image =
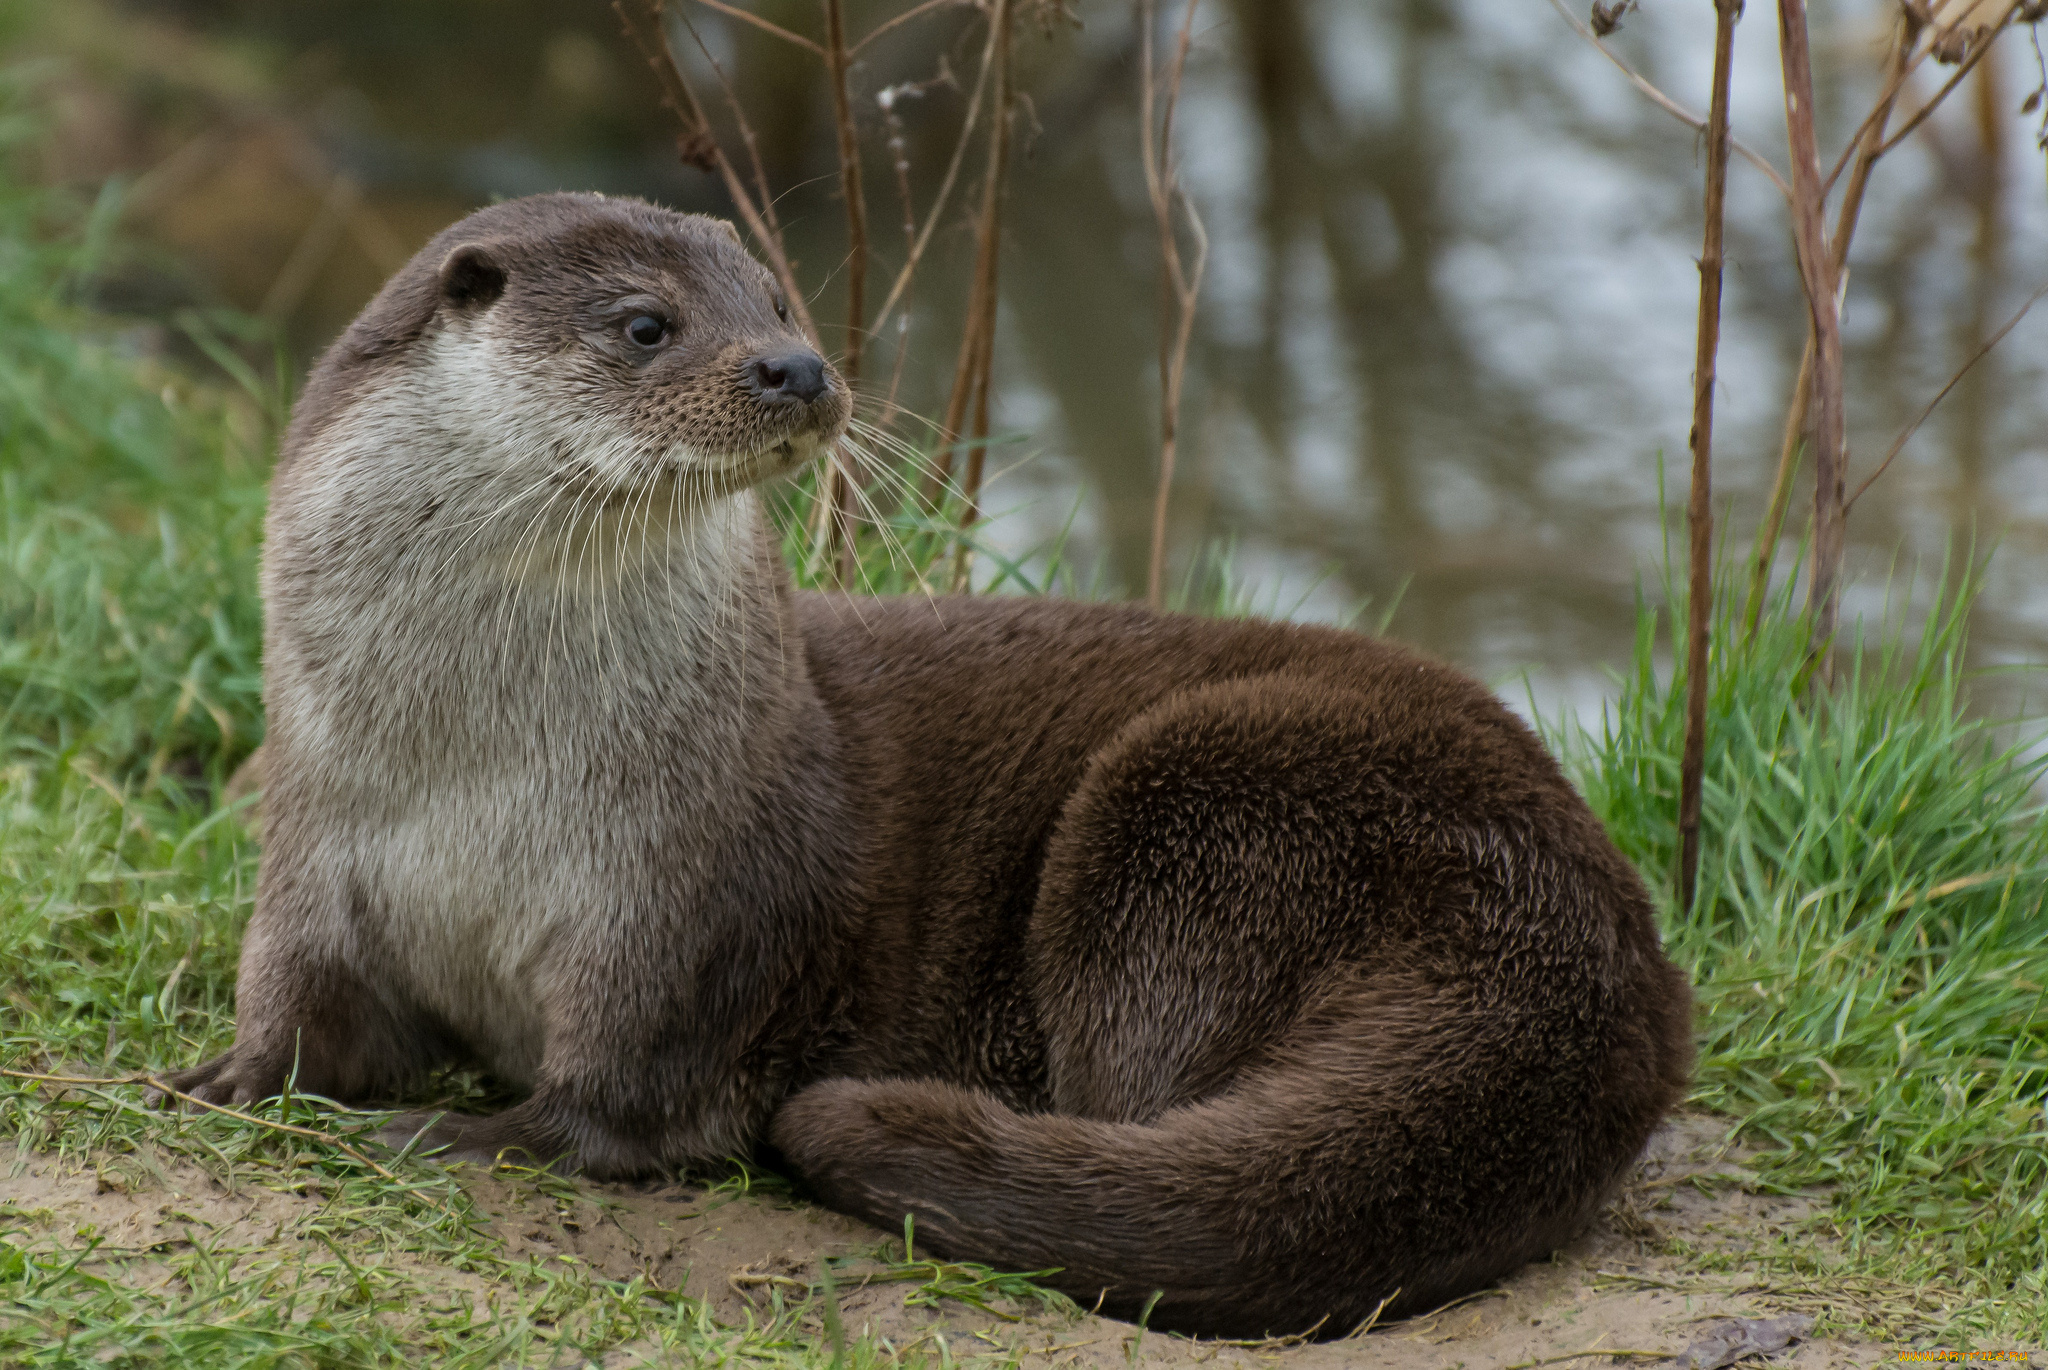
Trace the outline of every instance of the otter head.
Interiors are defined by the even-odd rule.
[[[294,417],[279,470],[297,480],[321,478],[293,469],[303,462],[352,468],[346,483],[373,505],[375,491],[430,486],[461,504],[497,499],[512,489],[557,487],[597,501],[640,500],[661,486],[678,505],[715,501],[808,460],[839,435],[851,413],[848,387],[792,324],[779,287],[725,221],[667,211],[637,200],[552,193],[491,206],[445,229],[389,282],[316,367]]]

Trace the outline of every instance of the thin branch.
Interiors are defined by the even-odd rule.
[[[888,131],[887,147],[900,208],[907,266],[918,257],[918,225],[910,177],[911,167],[907,132],[896,107],[906,98],[921,96],[930,84],[904,83],[881,90],[875,98]],[[883,433],[891,430],[898,410],[897,399],[907,357],[909,315],[899,320],[887,394],[876,422]],[[935,83],[952,83],[951,71],[943,63]]]
[[[771,226],[773,204],[763,189],[764,208],[757,208],[743,181],[712,132],[703,107],[687,81],[660,24],[661,0],[643,0],[655,22],[651,41],[625,0],[613,0],[613,9],[627,35],[664,88],[664,100],[684,127],[677,146],[684,163],[718,174],[741,219],[766,257],[784,292],[789,307],[805,335],[816,343],[818,334],[786,254],[778,228]],[[751,137],[750,130],[743,127],[743,136]]]
[[[1846,282],[1847,259],[1872,171],[1881,152],[1884,133],[1923,25],[1915,11],[1905,7],[1887,59],[1886,80],[1880,97],[1842,157],[1858,154],[1843,198],[1831,244],[1831,262],[1837,282]],[[1815,335],[1810,325],[1793,396],[1783,425],[1780,456],[1764,520],[1759,532],[1745,608],[1746,635],[1753,637],[1759,627],[1763,607],[1811,409],[1816,354]]]
[[[1686,654],[1686,714],[1678,810],[1680,842],[1679,899],[1681,912],[1690,914],[1695,900],[1699,861],[1712,584],[1711,464],[1713,405],[1723,292],[1725,196],[1730,137],[1729,106],[1734,28],[1741,15],[1742,0],[1716,0],[1717,24],[1707,150],[1703,250],[1698,266],[1700,277],[1693,422],[1691,433],[1692,467],[1687,519],[1689,535],[1689,574]]]
[[[1903,51],[1895,45],[1884,85],[1871,110],[1846,143],[1835,165],[1823,182],[1824,189],[1830,191],[1859,148],[1865,147],[1871,129],[1887,121],[1906,82],[1942,42],[1953,34],[1973,11],[1974,6],[1965,6],[1948,26],[1932,33],[1925,49],[1913,51],[1920,35],[1930,28],[1930,20],[1912,6],[1902,4],[1900,24],[1906,36]],[[1881,131],[1879,138],[1873,148],[1882,144]]]
[[[157,1077],[149,1074],[110,1078],[80,1077],[0,1069],[0,1076],[34,1081],[100,1087],[146,1085],[163,1094],[211,1112],[219,1113],[262,1128],[318,1141],[329,1145],[387,1180],[397,1180],[393,1173],[352,1146],[329,1133],[260,1117],[201,1099],[176,1089]]]
[[[846,46],[843,0],[823,0],[827,37],[825,54],[832,90],[832,105],[848,239],[847,278],[847,344],[841,368],[850,384],[859,382],[864,336],[865,282],[868,253],[866,211],[858,135],[851,104],[848,51]]]
[[[977,0],[924,0],[911,9],[882,22],[853,44],[849,50],[850,54],[857,54],[870,43],[880,38],[886,33],[931,11],[947,7],[977,7]]]
[[[1813,448],[1816,477],[1814,555],[1808,591],[1815,648],[1824,652],[1833,635],[1839,603],[1839,580],[1844,548],[1845,395],[1838,281],[1828,241],[1815,130],[1812,68],[1804,0],[1779,0],[1781,66],[1794,187],[1795,242],[1816,343],[1815,389],[1817,408]]]
[[[1917,128],[1970,73],[1993,46],[1997,38],[2010,24],[2027,0],[2012,0],[2007,8],[1983,39],[1958,67],[1953,76],[1878,148],[1878,155],[1888,152]]]
[[[841,366],[848,384],[858,385],[865,339],[865,288],[868,253],[865,193],[862,180],[858,132],[852,112],[843,0],[823,0],[827,40],[825,56],[830,80],[848,244],[845,348]],[[828,484],[832,513],[833,568],[839,585],[851,582],[856,554],[854,543],[854,500],[863,477],[851,448],[835,443]]]
[[[815,42],[747,11],[726,3],[722,0],[694,0],[699,4],[747,23],[783,41],[802,48],[821,56],[825,54],[825,49]]]
[[[978,222],[976,266],[967,319],[942,431],[948,449],[940,455],[937,474],[942,487],[953,468],[953,445],[957,442],[971,401],[973,430],[961,489],[964,501],[960,524],[963,533],[978,519],[980,486],[984,472],[996,317],[1001,214],[1007,175],[1010,117],[1012,0],[992,0],[990,20],[995,37],[994,82],[988,165]],[[968,584],[969,542],[963,536],[956,548],[952,588],[962,591]]]
[[[724,69],[686,14],[678,12],[675,17],[683,26],[717,80],[722,94],[746,149],[758,197],[758,211],[771,232],[782,243],[782,229],[776,212],[776,198],[771,190],[759,148],[759,141],[736,90]],[[653,0],[658,6],[663,0]],[[711,131],[706,123],[707,136]]]
[[[991,24],[959,137],[926,220],[871,327],[878,334],[906,292],[953,190],[979,118],[982,101],[995,60],[998,45],[995,27]]]
[[[1605,46],[1599,39],[1567,6],[1564,0],[1551,0],[1553,7],[1581,37],[1617,67],[1637,89],[1661,108],[1696,131],[1706,131],[1707,121],[1691,112],[1666,95]],[[1794,199],[1792,188],[1769,160],[1730,135],[1730,147],[1765,175],[1790,204]]]
[[[1934,410],[1960,382],[1968,372],[1992,350],[2027,314],[2035,304],[2048,295],[2048,284],[2028,298],[2021,308],[1978,349],[1933,397],[1918,415],[1902,430],[1881,462],[1846,501],[1851,506],[1882,475],[1910,439],[1931,415]]]
[[[1209,242],[1202,221],[1180,184],[1173,156],[1173,119],[1181,91],[1197,0],[1188,0],[1167,77],[1166,93],[1155,136],[1154,111],[1157,101],[1157,79],[1153,58],[1154,0],[1141,0],[1141,155],[1162,256],[1160,339],[1161,445],[1148,568],[1147,601],[1154,610],[1162,607],[1167,513],[1177,453],[1178,417],[1187,357]],[[1177,203],[1196,243],[1192,266],[1183,264],[1174,224]]]

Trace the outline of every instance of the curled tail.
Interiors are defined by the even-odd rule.
[[[913,1214],[920,1244],[948,1256],[1014,1270],[1059,1269],[1044,1282],[1109,1315],[1134,1319],[1157,1294],[1149,1325],[1197,1334],[1254,1337],[1311,1330],[1341,1337],[1378,1312],[1386,1318],[1433,1308],[1567,1243],[1593,1218],[1681,1089],[1690,1063],[1684,981],[1674,976],[1667,999],[1604,1015],[1596,1006],[1487,1002],[1445,987],[1362,985],[1225,1092],[1138,1123],[1016,1111],[984,1093],[929,1080],[828,1080],[794,1095],[775,1118],[771,1139],[824,1203],[891,1228]]]

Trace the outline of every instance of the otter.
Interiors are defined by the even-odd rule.
[[[1567,1242],[1590,1221],[1684,1087],[1691,1061],[1688,981],[1663,955],[1645,889],[1535,736],[1481,685],[1389,641],[1324,627],[1216,620],[1044,598],[965,596],[887,601],[793,591],[757,490],[839,437],[851,398],[729,224],[624,199],[552,194],[487,207],[437,235],[319,360],[298,402],[273,479],[263,564],[268,724],[260,886],[241,957],[232,1049],[173,1080],[203,1102],[244,1103],[293,1089],[351,1102],[394,1098],[441,1064],[472,1062],[527,1093],[495,1116],[407,1115],[391,1134],[463,1158],[521,1154],[611,1179],[751,1154],[782,1164],[822,1203],[889,1227],[912,1215],[920,1244],[945,1255],[1028,1272],[1108,1313],[1197,1334],[1345,1333],[1365,1318],[1433,1308]]]

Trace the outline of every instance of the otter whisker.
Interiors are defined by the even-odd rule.
[[[546,485],[551,478],[552,473],[546,473],[482,516],[464,523],[451,524],[445,531],[445,535],[452,536],[467,527],[472,530],[442,561],[435,569],[436,578],[446,574],[462,551],[486,530],[492,522],[537,490]]]
[[[892,519],[883,512],[867,488],[854,484],[850,489],[858,508],[855,512],[874,529],[893,565],[908,570],[928,598],[933,592],[929,582],[895,530]],[[861,564],[863,577],[872,593],[874,587],[863,563],[856,557],[857,564]],[[870,461],[867,468],[880,474],[884,469],[882,464]]]
[[[503,602],[504,608],[504,631],[501,644],[501,659],[509,659],[513,628],[517,620],[519,597],[527,583],[534,557],[539,551],[546,534],[546,521],[561,499],[572,487],[566,482],[558,482],[549,497],[535,513],[514,543],[507,560],[507,571]],[[512,571],[510,563],[515,558],[519,558],[522,545],[527,547],[517,572]]]
[[[848,431],[858,436],[917,470],[919,474],[934,476],[942,474],[941,468],[926,449],[868,423],[855,419],[849,421]]]

